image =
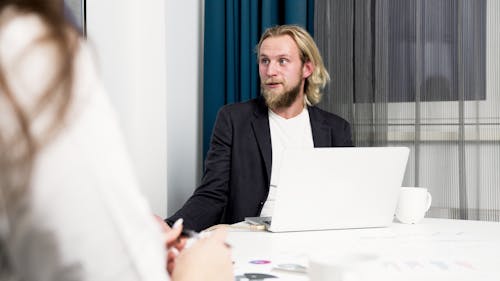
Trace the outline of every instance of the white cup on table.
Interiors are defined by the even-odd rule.
[[[396,217],[400,222],[408,224],[415,224],[419,222],[424,218],[426,213],[429,209],[431,205],[432,199],[431,195],[426,188],[420,187],[402,187],[400,193],[398,204],[396,210]]]

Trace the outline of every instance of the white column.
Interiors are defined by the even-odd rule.
[[[159,215],[166,216],[167,204],[167,146],[166,51],[166,33],[165,2],[152,0],[132,1],[108,1],[86,0],[87,22],[87,34],[90,42],[95,46],[101,71],[101,76],[119,115],[121,123],[131,154],[143,192],[147,197],[154,212]]]
[[[169,194],[168,203],[168,211],[170,215],[182,206],[182,205],[192,193],[200,179],[202,166],[201,131],[202,107],[202,90],[203,18],[203,0],[166,0],[167,13],[167,59],[168,125],[168,190]]]

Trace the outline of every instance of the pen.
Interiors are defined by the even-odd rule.
[[[193,230],[183,228],[180,234],[179,238],[185,238],[194,240],[198,240],[204,237],[205,237],[204,233],[201,234]],[[224,245],[228,248],[232,248],[232,247],[229,243],[225,242],[224,241]]]
[[[183,228],[181,232],[179,237],[182,238],[194,238],[198,239],[201,238],[199,233],[193,230],[189,229]]]

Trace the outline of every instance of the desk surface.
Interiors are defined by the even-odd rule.
[[[282,280],[309,280],[306,273],[288,272],[274,268],[280,264],[296,264],[308,266],[309,258],[320,255],[374,254],[377,258],[370,273],[370,280],[500,280],[500,223],[490,222],[438,219],[425,219],[420,224],[408,225],[394,222],[389,228],[378,228],[320,231],[277,233],[230,228],[228,240],[233,246],[233,255],[236,276],[246,273],[267,273],[278,277]]]

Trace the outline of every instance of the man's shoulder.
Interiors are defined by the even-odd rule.
[[[310,113],[311,118],[313,118],[313,120],[322,122],[328,124],[334,125],[343,124],[348,124],[348,121],[338,115],[335,114],[324,110],[316,106],[313,106],[308,109]]]
[[[221,113],[227,113],[231,114],[244,115],[251,114],[255,112],[260,112],[267,111],[267,109],[264,104],[259,97],[242,102],[240,102],[224,105],[220,110]]]

